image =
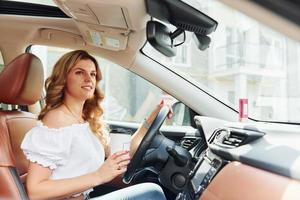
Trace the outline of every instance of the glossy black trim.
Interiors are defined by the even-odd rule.
[[[1,2],[0,0],[0,14],[16,15],[35,16],[47,17],[66,18],[71,18],[63,12],[58,7],[45,5],[30,3],[21,2],[9,1],[2,0]]]

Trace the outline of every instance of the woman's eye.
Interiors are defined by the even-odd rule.
[[[96,73],[91,73],[92,78],[93,77],[96,77]]]
[[[81,71],[76,71],[75,74],[82,75],[84,73]]]

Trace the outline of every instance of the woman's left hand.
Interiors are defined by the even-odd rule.
[[[150,124],[153,122],[158,113],[162,107],[167,106],[168,106],[169,110],[168,116],[167,116],[169,119],[172,118],[173,114],[172,105],[168,104],[164,99],[162,99],[158,106],[157,106],[149,116],[147,119],[147,123]]]
[[[172,106],[169,104],[167,104],[165,100],[161,100],[161,102],[155,108],[149,116],[144,123],[148,124],[147,125],[146,127],[145,124],[143,124],[141,125],[141,129],[139,129],[132,135],[131,140],[130,151],[130,155],[133,156],[138,148],[148,129],[149,129],[148,125],[149,127],[153,122],[162,107],[167,105],[169,108],[168,118],[171,118],[173,114]],[[141,130],[143,131],[140,131]]]

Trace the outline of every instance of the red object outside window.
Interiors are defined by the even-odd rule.
[[[246,121],[248,118],[248,99],[239,99],[239,121],[242,122]]]

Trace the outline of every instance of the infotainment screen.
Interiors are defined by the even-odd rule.
[[[203,181],[207,173],[208,173],[212,166],[209,163],[205,158],[196,172],[194,176],[191,181],[193,188],[195,192],[199,190],[199,187]]]

